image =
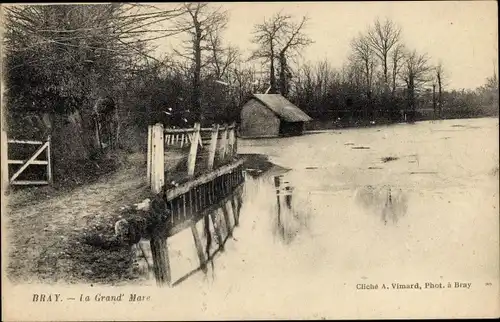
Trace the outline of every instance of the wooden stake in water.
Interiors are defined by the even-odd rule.
[[[277,212],[278,224],[281,224],[281,214],[280,195],[280,178],[279,176],[275,176],[274,179],[276,191],[277,205]]]
[[[198,256],[200,264],[200,266],[203,272],[206,273],[207,271],[205,255],[199,234],[195,224],[194,223],[191,225],[191,229],[194,241]]]
[[[217,221],[216,215],[217,211],[216,211],[209,214],[211,220],[214,227],[214,230],[216,234],[218,241],[220,250],[223,251],[224,249],[223,238],[221,230],[222,228],[220,224],[220,221]]]
[[[235,225],[236,226],[240,225],[239,224],[239,213],[237,207],[236,208],[235,198],[237,198],[238,197],[234,196],[230,198],[231,206],[231,207],[233,214]]]
[[[153,260],[153,269],[155,278],[158,286],[164,286],[166,283],[169,287],[171,284],[171,275],[169,258],[168,251],[167,240],[166,236],[158,235],[153,235],[150,241],[151,248]]]
[[[227,234],[228,236],[232,237],[232,231],[231,222],[229,216],[229,214],[227,208],[227,202],[225,202],[222,206],[223,215],[224,217]]]

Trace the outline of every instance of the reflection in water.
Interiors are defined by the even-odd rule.
[[[391,219],[393,223],[397,223],[398,219],[406,214],[408,202],[406,194],[399,188],[392,188],[389,186],[376,187],[369,185],[358,190],[355,197],[356,201],[367,210],[380,214],[385,225]]]
[[[276,192],[276,221],[273,226],[275,235],[277,235],[287,244],[293,241],[303,228],[307,227],[308,221],[308,216],[307,212],[303,210],[299,210],[297,206],[293,202],[293,193],[294,189],[290,185],[290,183],[284,180],[283,175],[274,176],[274,181]]]

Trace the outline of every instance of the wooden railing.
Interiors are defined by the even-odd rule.
[[[147,171],[148,181],[154,193],[159,193],[162,187],[165,183],[165,152],[169,149],[182,148],[189,147],[186,177],[193,177],[195,172],[196,162],[200,160],[206,161],[206,170],[211,171],[214,167],[215,159],[222,163],[235,155],[237,150],[236,127],[234,123],[230,125],[215,125],[211,128],[201,128],[199,123],[196,123],[193,128],[177,129],[164,129],[163,125],[159,123],[149,127],[148,134],[148,148]],[[198,145],[207,154],[206,159],[198,158]]]

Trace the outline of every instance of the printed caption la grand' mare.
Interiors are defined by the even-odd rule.
[[[394,290],[415,290],[438,289],[471,289],[473,283],[467,282],[449,282],[445,283],[441,282],[437,283],[431,282],[419,282],[415,283],[406,284],[402,283],[380,283],[382,284],[374,283],[360,283],[356,284],[356,290],[383,290],[387,289]]]
[[[62,296],[61,293],[34,293],[32,296],[32,302],[62,302],[66,301],[73,302],[146,302],[151,300],[151,296],[145,295],[141,295],[134,293],[124,294],[126,293],[112,294],[104,294],[100,293],[90,294],[80,294],[77,296],[68,297],[70,296]]]

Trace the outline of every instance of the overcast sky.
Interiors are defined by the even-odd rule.
[[[421,1],[417,2],[253,2],[223,3],[219,4],[229,12],[230,18],[227,30],[224,35],[225,40],[239,47],[246,56],[254,46],[250,41],[253,26],[279,10],[297,17],[307,15],[310,19],[306,32],[316,42],[302,52],[305,60],[316,61],[326,58],[334,67],[339,67],[345,62],[349,52],[350,40],[360,32],[364,31],[377,17],[391,19],[402,27],[403,42],[410,48],[429,55],[433,64],[441,60],[448,76],[448,88],[474,88],[484,84],[487,77],[491,76],[498,65],[497,6],[496,1],[440,1],[435,2]],[[172,42],[163,40],[160,51],[167,51]]]

